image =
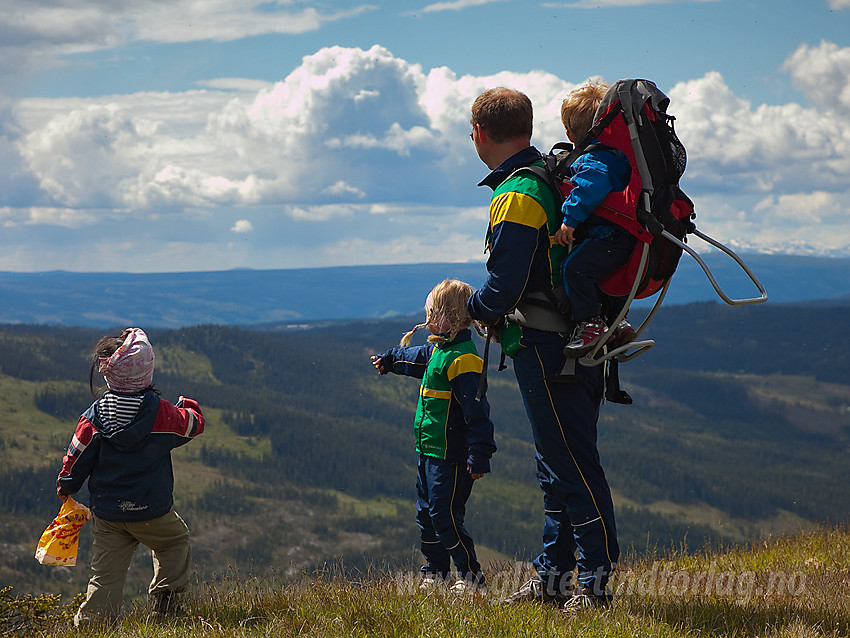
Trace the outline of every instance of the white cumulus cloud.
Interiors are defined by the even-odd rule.
[[[424,70],[377,45],[368,49],[333,47],[317,50],[277,83],[259,83],[231,78],[208,82],[203,89],[84,98],[0,99],[0,158],[8,168],[0,177],[0,218],[10,245],[30,241],[24,234],[37,228],[60,228],[79,233],[107,220],[123,234],[148,238],[150,247],[176,227],[194,229],[180,241],[208,245],[226,241],[238,246],[228,259],[270,266],[290,266],[481,259],[489,191],[474,186],[487,172],[468,137],[471,102],[483,89],[506,85],[526,92],[535,104],[535,144],[544,150],[564,136],[559,117],[560,100],[585,77],[566,79],[540,71],[461,76],[447,66]],[[850,169],[850,107],[850,49],[826,42],[795,49],[784,66],[808,103],[753,104],[734,93],[719,72],[681,82],[668,91],[677,129],[690,155],[683,186],[697,203],[699,227],[717,238],[749,249],[848,252],[846,217]],[[73,265],[95,257],[75,245],[67,248]],[[256,226],[265,232],[252,234],[250,252],[230,234],[247,234]],[[156,260],[146,259],[139,269],[155,267]]]
[[[236,233],[248,233],[254,230],[252,223],[248,220],[244,219],[241,219],[236,221],[230,229],[231,232]]]
[[[813,104],[828,112],[833,111],[845,118],[850,117],[850,61],[850,47],[843,48],[834,43],[822,41],[818,46],[811,47],[805,44],[801,45],[785,62],[784,67],[791,74],[793,86],[805,94]]]
[[[688,183],[729,193],[744,192],[793,192],[805,188],[844,189],[847,183],[846,176],[850,171],[850,120],[834,117],[833,113],[792,103],[778,106],[764,105],[754,106],[733,94],[719,73],[709,73],[705,77],[676,85],[669,93],[671,100],[670,112],[677,117],[676,130],[688,150],[689,161],[686,177]]]
[[[588,9],[595,9],[611,7],[633,7],[662,4],[671,4],[687,2],[716,2],[720,0],[578,0],[573,2],[552,2],[544,3],[542,6],[549,8],[565,8]]]
[[[47,203],[54,206],[113,208],[141,213],[177,211],[181,208],[281,204],[311,207],[332,203],[418,201],[418,184],[439,183],[439,188],[426,188],[427,198],[453,205],[461,194],[473,198],[468,184],[478,181],[482,169],[468,139],[469,106],[478,93],[494,85],[512,86],[528,93],[536,103],[535,136],[545,146],[564,137],[557,115],[561,98],[573,85],[542,71],[459,77],[444,67],[425,74],[421,68],[396,57],[383,47],[375,46],[368,50],[333,47],[318,51],[280,82],[259,87],[228,79],[221,90],[208,89],[174,93],[152,93],[85,99],[23,99],[16,110],[21,134],[9,152],[20,153],[22,167]]]
[[[58,3],[53,0],[5,0],[0,6],[0,71],[58,65],[59,56],[114,48],[127,42],[142,41],[162,43],[179,43],[203,41],[230,41],[252,36],[271,34],[298,34],[315,31],[328,24],[376,10],[375,4],[355,4],[324,12],[303,1],[267,2],[263,0],[206,0],[202,3],[192,0],[137,0],[133,2],[103,2],[99,0],[76,0],[71,3]]]
[[[509,0],[452,0],[442,2],[432,3],[422,8],[420,12],[425,13],[447,11],[455,11],[465,9],[471,7],[476,7],[499,2],[504,2]]]

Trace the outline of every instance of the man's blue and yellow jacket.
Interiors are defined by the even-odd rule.
[[[540,162],[541,155],[537,149],[531,146],[511,157],[491,173],[479,184],[491,187],[494,191],[489,210],[490,220],[487,237],[489,256],[487,263],[488,278],[482,288],[471,297],[468,304],[470,315],[484,324],[494,326],[531,292],[548,293],[561,286],[561,273],[557,266],[563,259],[564,248],[552,242],[551,238],[560,226],[560,209],[554,193],[548,185],[528,171],[513,172],[518,168]]]
[[[479,357],[469,329],[462,329],[451,342],[392,348],[380,356],[384,369],[393,373],[422,379],[415,419],[416,452],[452,462],[469,464],[473,474],[490,472],[489,459],[496,450],[493,424],[489,417],[489,406],[486,397],[476,400],[480,377],[483,372],[483,360]]]

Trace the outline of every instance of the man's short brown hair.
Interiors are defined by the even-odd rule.
[[[533,111],[530,99],[523,92],[503,87],[498,87],[486,91],[477,97],[472,106],[471,125],[480,125],[495,142],[501,143],[518,138],[530,138],[532,134]]]

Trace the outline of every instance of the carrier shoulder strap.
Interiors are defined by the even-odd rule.
[[[570,167],[581,155],[594,150],[607,149],[612,149],[612,147],[593,141],[600,136],[605,129],[622,110],[622,103],[618,101],[611,106],[611,107],[605,115],[594,124],[582,140],[576,144],[574,148],[568,153],[559,155],[556,167],[556,174],[561,175],[567,175]]]
[[[541,155],[542,165],[528,165],[515,169],[514,174],[521,172],[530,172],[549,185],[559,200],[563,199],[563,195],[559,185],[561,181],[566,180],[571,166],[583,155],[595,151],[606,150],[615,151],[613,147],[597,142],[588,144],[580,149],[567,142],[561,142],[554,145],[549,153]]]

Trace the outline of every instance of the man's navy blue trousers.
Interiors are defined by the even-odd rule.
[[[549,593],[570,591],[573,568],[578,567],[578,584],[602,594],[619,557],[611,493],[601,465],[597,447],[597,422],[603,387],[603,365],[585,368],[576,364],[576,371],[584,378],[575,384],[544,381],[548,377],[560,373],[565,363],[563,348],[569,339],[556,333],[524,328],[522,343],[527,346],[519,350],[513,358],[513,367],[531,425],[535,444],[539,484],[544,494],[544,511],[543,551],[533,562]]]

